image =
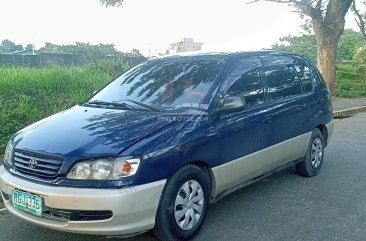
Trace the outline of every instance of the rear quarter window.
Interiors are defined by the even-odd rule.
[[[294,67],[301,82],[305,93],[311,92],[313,89],[313,79],[309,65],[302,59],[299,57],[295,57]]]

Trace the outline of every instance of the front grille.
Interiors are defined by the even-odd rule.
[[[97,221],[106,220],[112,218],[113,214],[112,211],[91,211],[65,210],[57,209],[46,207],[45,206],[43,211],[42,216],[49,219],[53,219],[63,221]]]
[[[22,174],[26,176],[44,180],[49,181],[56,179],[59,172],[64,161],[64,159],[59,157],[55,157],[26,151],[19,150],[15,150],[13,158],[13,163],[16,173]]]
[[[110,211],[80,211],[78,217],[76,214],[73,218],[78,221],[94,221],[110,219],[113,215],[114,214]]]
[[[54,209],[52,208],[44,207],[43,210],[42,216],[46,218],[52,219],[61,220],[69,221],[71,217],[71,211],[67,210]]]

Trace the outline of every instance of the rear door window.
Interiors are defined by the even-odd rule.
[[[230,87],[227,92],[228,95],[235,96],[242,96],[245,100],[247,106],[253,106],[264,103],[264,89],[263,87],[259,68],[257,68],[248,71],[242,74]]]
[[[264,73],[268,86],[268,95],[270,100],[276,100],[290,97],[302,94],[302,90],[300,81],[297,77],[296,71],[292,65],[282,65],[276,66],[276,65],[265,68]]]

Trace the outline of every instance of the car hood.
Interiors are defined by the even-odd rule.
[[[138,141],[162,128],[172,122],[159,120],[159,112],[121,110],[75,106],[75,107],[40,121],[20,131],[14,136],[15,148],[25,150],[65,157],[71,159],[75,158],[79,159],[106,156],[116,156],[122,151]]]

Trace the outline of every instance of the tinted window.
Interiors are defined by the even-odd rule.
[[[263,66],[265,67],[269,67],[277,65],[292,65],[294,61],[293,59],[287,56],[278,56],[270,55],[268,56],[262,56],[261,59],[262,57]]]
[[[296,57],[294,66],[298,76],[299,77],[301,81],[305,92],[311,92],[312,90],[312,77],[310,69],[306,62],[303,59]]]
[[[241,78],[243,74],[249,71],[260,67],[260,63],[259,58],[255,57],[250,57],[248,58],[242,59],[237,65],[233,66],[233,68],[229,70],[229,74],[227,78],[222,85],[221,88],[224,92],[229,89],[231,85],[240,78]]]
[[[171,58],[148,61],[133,68],[122,75],[107,86],[91,99],[91,101],[96,100],[110,102],[117,102],[127,100],[137,101],[165,108],[179,108],[187,106],[202,106],[201,104],[205,103],[205,98],[212,86],[215,79],[222,69],[223,63],[219,61],[204,59],[181,58],[175,59]]]
[[[285,66],[276,66],[270,67],[265,69],[265,74],[268,84],[268,91],[270,99],[275,100],[292,96],[297,95],[302,93],[301,85],[296,75],[294,68],[290,64]]]
[[[258,104],[264,103],[264,90],[262,84],[259,68],[253,70],[251,70],[245,73],[238,79],[233,83],[227,92],[229,95],[240,96],[244,97],[244,98],[246,102],[247,106],[252,106]]]

